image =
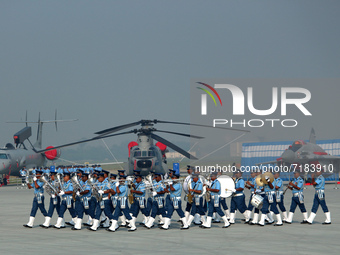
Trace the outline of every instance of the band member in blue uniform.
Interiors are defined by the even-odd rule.
[[[89,174],[84,172],[82,175],[82,179],[79,182],[80,186],[81,184],[81,189],[77,191],[77,197],[78,195],[80,201],[79,202],[76,207],[77,215],[77,219],[75,223],[74,227],[72,227],[72,230],[80,230],[81,228],[83,218],[84,214],[85,213],[91,217],[91,218],[95,218],[95,211],[96,199],[92,196],[91,191],[91,187],[88,183],[88,176]]]
[[[44,223],[40,225],[41,227],[45,228],[49,228],[50,226],[50,222],[53,215],[54,209],[56,209],[57,214],[59,214],[60,208],[61,199],[60,198],[58,195],[59,194],[51,194],[49,208],[47,214],[47,216]],[[58,185],[58,183],[56,179],[56,171],[52,171],[50,174],[51,181],[51,185],[57,189]]]
[[[26,168],[27,167],[22,167],[24,168],[20,170],[19,173],[22,178],[22,186],[25,186],[27,175],[28,177],[28,172]]]
[[[134,183],[134,188],[129,191],[133,194],[134,198],[134,202],[131,204],[130,211],[130,212],[134,218],[137,218],[140,210],[144,218],[145,222],[147,221],[149,216],[148,211],[146,207],[146,201],[145,197],[146,193],[145,183],[142,180],[142,176],[138,174],[136,174],[135,185]]]
[[[111,185],[107,182],[104,181],[104,172],[103,174],[102,172],[98,174],[98,182],[95,183],[96,188],[100,197],[100,199],[96,202],[95,217],[93,221],[93,226],[87,228],[92,231],[96,231],[98,229],[100,222],[100,218],[103,211],[104,215],[110,219],[111,221],[113,218],[109,204],[111,203],[111,198],[110,200],[109,195],[111,192]]]
[[[331,224],[331,216],[325,201],[325,179],[322,175],[322,171],[318,171],[320,172],[316,172],[316,179],[314,172],[311,176],[312,178],[312,184],[315,188],[315,192],[313,204],[312,208],[311,213],[307,221],[308,221],[309,224],[312,224],[316,215],[319,205],[321,205],[321,207],[324,213],[325,213],[326,219],[322,224],[326,225]]]
[[[249,222],[251,219],[251,214],[254,207],[251,202],[252,199],[254,194],[255,194],[255,178],[257,175],[255,171],[250,172],[251,178],[245,182],[245,187],[250,190],[250,196],[248,204],[247,209],[245,212],[248,216],[249,221],[244,223],[249,223]]]
[[[192,175],[194,168],[189,165],[187,165],[187,172],[188,176],[186,177],[184,182],[187,183],[189,183],[189,180],[192,181]],[[190,213],[192,205],[192,204],[187,201],[185,211],[185,215],[187,222],[189,219]],[[189,189],[191,188],[189,187],[188,187]]]
[[[298,171],[294,171],[294,179],[288,184],[288,188],[292,190],[292,198],[290,210],[286,223],[291,224],[292,222],[294,213],[297,206],[299,206],[301,212],[302,212],[304,219],[301,223],[303,224],[308,223],[307,221],[308,217],[306,209],[304,203],[304,199],[303,190],[304,180],[300,177],[300,173]]]
[[[42,173],[42,171],[38,170],[36,170],[36,175],[33,179],[34,193],[34,197],[31,211],[29,221],[27,224],[23,225],[24,227],[31,228],[33,227],[34,222],[37,210],[39,208],[44,217],[47,217],[47,213],[44,204],[44,189],[43,187],[44,183],[40,180]],[[33,188],[31,184],[27,183],[28,188],[31,189]]]
[[[128,200],[127,202],[128,192],[128,188],[126,182],[126,176],[120,176],[119,179],[119,185],[120,186],[116,187],[116,192],[118,196],[117,204],[111,222],[111,226],[106,230],[113,232],[115,232],[118,228],[118,219],[121,213],[123,213],[128,221],[129,221],[130,227],[127,231],[133,231],[137,230],[136,226],[135,225],[136,218],[131,216],[129,213]]]
[[[274,175],[275,180],[273,184],[275,186],[276,196],[276,202],[279,207],[280,211],[281,210],[283,217],[282,221],[285,222],[287,221],[287,217],[288,218],[286,209],[284,205],[284,201],[283,186],[283,181],[280,177],[280,172],[276,172]]]
[[[67,208],[68,209],[70,214],[71,214],[72,220],[74,222],[75,222],[77,214],[74,208],[74,202],[72,197],[73,191],[73,187],[72,183],[70,179],[70,173],[66,172],[65,174],[64,172],[64,182],[61,186],[61,190],[58,195],[61,197],[61,204],[56,225],[54,225],[54,228],[60,229],[62,225],[63,221],[64,214]]]
[[[217,179],[217,174],[212,172],[211,177],[211,182],[210,187],[207,187],[207,192],[210,192],[210,200],[208,203],[208,216],[206,222],[206,223],[201,225],[202,228],[211,228],[211,224],[213,213],[215,212],[219,214],[223,220],[225,224],[222,228],[227,228],[231,225],[230,224],[227,219],[221,208],[220,202],[221,200],[221,196],[220,198],[221,192],[221,185],[219,181]]]
[[[162,215],[162,217],[166,217],[166,212],[164,206],[164,196],[165,192],[164,187],[162,182],[161,173],[155,173],[155,179],[153,182],[153,186],[155,190],[153,192],[153,197],[152,210],[151,215],[148,221],[145,225],[146,228],[150,229],[153,225],[156,216],[158,215]]]
[[[235,174],[235,190],[233,190],[233,195],[231,199],[230,214],[230,218],[229,223],[234,225],[235,221],[235,211],[238,209],[244,216],[247,222],[249,221],[248,217],[248,213],[245,213],[245,212],[247,208],[245,202],[245,196],[243,192],[243,191],[245,187],[245,183],[243,179],[242,178],[242,173],[239,169]]]
[[[186,220],[185,215],[182,209],[181,199],[182,187],[181,183],[178,181],[179,175],[175,174],[175,170],[171,175],[173,180],[173,182],[169,182],[170,201],[168,205],[168,209],[166,217],[164,219],[164,223],[162,227],[161,225],[161,229],[167,230],[169,227],[174,210],[176,210],[176,211],[180,218],[182,222],[183,226],[181,229],[189,229],[189,227]]]
[[[191,211],[190,215],[187,222],[187,223],[189,227],[194,219],[195,214],[198,213],[201,217],[202,224],[205,223],[205,212],[203,207],[203,184],[201,180],[199,179],[199,175],[197,174],[192,174],[192,178],[191,186],[188,191],[191,193],[194,199],[192,204]]]

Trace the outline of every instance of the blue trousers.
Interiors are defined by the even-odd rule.
[[[57,213],[59,216],[60,206],[60,197],[58,196],[54,199],[57,199],[57,204],[55,205],[53,204],[53,200],[54,200],[51,196],[50,200],[49,209],[47,215],[48,217],[52,217],[53,215],[54,210],[55,208]]]
[[[112,216],[111,210],[109,204],[111,203],[112,205],[111,199],[106,199],[108,200],[103,200],[104,204],[104,208],[102,210],[100,203],[101,205],[101,201],[96,202],[95,214],[95,218],[96,220],[100,220],[100,217],[103,211],[104,211],[105,216],[107,216],[111,221],[113,218],[113,214]],[[118,201],[117,204],[118,206]]]
[[[43,214],[46,218],[47,214],[44,204],[44,196],[41,196],[41,203],[39,204],[36,197],[34,197],[31,211],[30,215],[31,217],[35,217],[36,215],[36,213],[38,209],[39,208],[42,214]]]
[[[221,199],[220,203],[222,207],[224,210],[228,210],[228,205],[227,207],[226,199],[225,198],[221,198]]]
[[[241,196],[236,196],[232,197],[231,202],[231,206],[230,212],[234,214],[237,209],[242,213],[244,213],[246,209],[245,200],[245,196],[244,194]]]
[[[78,215],[77,214],[74,208],[72,207],[74,206],[73,199],[71,201],[71,207],[69,208],[67,208],[67,205],[66,200],[62,199],[61,202],[59,213],[58,217],[64,217],[64,212],[65,214],[66,209],[68,209],[70,214],[72,218],[74,218]]]
[[[171,199],[168,205],[168,210],[166,216],[166,217],[171,219],[171,218],[173,214],[174,210],[176,210],[176,211],[180,218],[186,217],[185,216],[185,215],[182,209],[182,204],[180,199],[178,202],[178,209],[175,209],[173,204],[173,200],[172,202]]]
[[[324,213],[328,212],[328,208],[326,204],[325,198],[325,194],[324,197],[324,199],[320,200],[317,194],[315,194],[313,203],[312,210],[310,210],[314,213],[316,213],[318,209],[318,208],[320,204]]]
[[[147,203],[145,203],[145,208],[141,208],[140,205],[139,200],[135,199],[134,198],[134,203],[131,204],[130,209],[130,214],[131,212],[133,216],[136,217],[138,216],[140,210],[142,213],[142,214],[148,217],[150,214],[148,213],[150,213],[148,209],[147,208]],[[145,202],[147,202],[146,199]]]
[[[150,196],[147,200],[147,204],[146,207],[148,216],[149,215],[151,214],[152,207],[153,201],[151,197]]]
[[[81,219],[83,219],[83,217],[84,213],[91,216],[91,218],[95,218],[96,200],[94,197],[91,197],[88,202],[89,206],[89,208],[87,209],[85,209],[84,205],[81,199],[77,200],[76,199],[75,205],[75,209],[77,213],[77,217]]]
[[[192,205],[191,210],[191,215],[193,215],[193,216],[197,213],[201,215],[202,216],[206,215],[205,214],[205,211],[203,207],[203,197],[200,197],[199,200],[199,205],[196,205],[196,198],[194,198],[194,200],[192,204],[190,205]]]
[[[300,203],[299,198],[297,197],[292,197],[291,207],[290,208],[290,212],[294,213],[297,206],[298,205],[300,209],[300,210],[302,213],[306,212],[306,209],[304,203]]]
[[[277,209],[276,195],[273,195],[273,202],[271,203],[270,204],[268,200],[268,202],[270,207],[270,211],[271,211],[275,214],[279,214],[278,207]]]
[[[191,208],[192,208],[192,204],[191,204],[188,202],[187,202],[185,211],[190,212]]]
[[[225,216],[225,215],[222,210],[221,207],[221,198],[219,198],[219,200],[218,207],[215,207],[214,202],[214,201],[211,197],[211,199],[208,203],[208,216],[211,217],[212,217],[214,212],[218,213],[221,217]]]
[[[164,206],[164,199],[163,202],[163,207],[161,208],[160,209],[156,200],[155,199],[152,203],[152,208],[151,217],[154,218],[158,215],[162,215],[164,217],[166,216],[166,212]]]
[[[127,201],[126,200],[126,204],[125,208],[121,208],[121,201],[119,200],[118,199],[114,214],[113,215],[112,219],[114,220],[118,220],[118,219],[122,214],[122,212],[125,216],[127,220],[131,220],[132,218],[130,214],[129,213],[129,209]]]
[[[165,203],[165,210],[168,211],[168,207],[171,202],[169,193],[167,196],[166,194]]]
[[[253,195],[252,193],[249,199],[247,210],[252,211],[254,207],[251,203],[251,202]],[[256,213],[256,209],[255,207],[255,211]]]
[[[280,202],[277,202],[277,204],[279,207],[281,211],[282,212],[286,212],[286,209],[284,205],[284,197],[282,193]]]

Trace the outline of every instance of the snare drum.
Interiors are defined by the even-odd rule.
[[[251,200],[251,203],[255,208],[260,209],[261,209],[263,205],[263,200],[265,199],[261,196],[257,194],[253,196]]]

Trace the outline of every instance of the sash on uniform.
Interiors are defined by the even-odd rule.
[[[36,193],[36,195],[35,195],[37,199],[37,203],[40,204],[42,203],[42,199],[43,195],[42,193]]]
[[[216,195],[212,196],[212,198],[214,201],[214,207],[219,207],[220,197],[219,195]]]
[[[274,202],[274,196],[273,198],[274,193],[272,192],[266,192],[267,198],[268,196],[268,201],[270,204]]]
[[[88,197],[84,197],[82,198],[83,204],[85,209],[89,209]]]
[[[200,197],[196,195],[195,196],[195,205],[198,206],[200,205]]]
[[[179,207],[179,201],[182,199],[175,197],[171,198],[171,201],[172,199],[174,209],[176,209],[176,211]]]
[[[324,190],[318,190],[316,191],[318,195],[318,197],[320,200],[324,200],[325,199],[324,194]]]
[[[276,202],[279,203],[281,202],[281,196],[283,195],[283,191],[277,191],[276,194]]]
[[[116,208],[117,204],[117,196],[111,196],[112,203],[114,208]]]
[[[57,197],[53,197],[55,198],[52,198],[53,205],[57,205],[58,199],[57,201]]]
[[[156,199],[158,206],[158,208],[161,208],[159,209],[163,208],[163,198],[161,197],[157,197],[154,199]]]
[[[302,192],[298,192],[299,203],[300,202],[302,205],[304,202],[304,197]]]
[[[144,209],[145,207],[145,198],[143,197],[137,197],[138,202],[139,200],[139,205],[141,209]]]
[[[103,209],[105,208],[104,201],[105,200],[101,200],[100,203],[100,208]]]
[[[126,199],[127,201],[126,197],[122,197],[118,199],[120,199],[120,205],[121,209],[125,209],[126,207]]]
[[[67,207],[68,209],[72,207],[72,197],[70,196],[66,196],[66,201]]]

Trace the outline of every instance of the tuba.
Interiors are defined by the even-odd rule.
[[[50,183],[49,182],[44,175],[43,176],[42,175],[40,179],[43,183],[44,182],[45,191],[51,196],[53,195],[51,194],[56,194],[58,193],[55,187]]]
[[[78,190],[82,192],[84,191],[80,183],[79,182],[77,175],[76,174],[72,176],[71,181],[73,185],[73,190],[72,197],[75,202],[76,199],[76,193]]]
[[[89,178],[87,182],[91,187],[92,193],[92,195],[96,198],[97,202],[101,201],[102,200],[102,196],[99,192],[98,194],[98,189],[94,183],[93,184],[94,178]]]
[[[61,178],[62,174],[58,173],[57,176],[58,183],[59,189],[63,191],[64,193],[63,180]]]

